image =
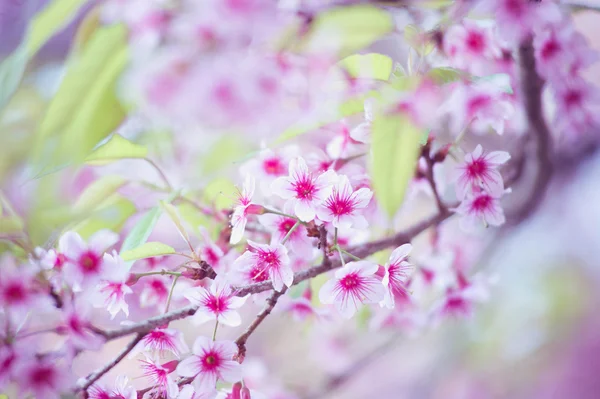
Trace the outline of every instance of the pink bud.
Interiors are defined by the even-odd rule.
[[[173,360],[166,363],[162,364],[162,367],[169,371],[169,373],[173,372],[176,368],[179,362],[178,360]]]
[[[250,204],[247,208],[246,210],[247,214],[261,215],[265,213],[265,209],[263,206],[254,204]]]
[[[241,394],[242,386],[241,382],[237,382],[233,385],[231,394],[228,397],[228,399],[241,399]]]
[[[241,392],[241,399],[251,399],[250,390],[246,387],[244,387]]]

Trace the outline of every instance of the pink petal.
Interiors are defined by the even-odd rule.
[[[297,200],[295,203],[294,211],[297,217],[304,222],[310,222],[315,218],[316,214],[314,207],[311,203],[307,201]]]
[[[230,309],[223,312],[218,315],[218,320],[220,324],[226,325],[231,327],[235,327],[240,325],[241,323],[241,318],[238,312]]]
[[[216,374],[212,373],[199,373],[193,381],[192,384],[195,389],[198,393],[206,393],[214,391],[216,386],[217,378]]]
[[[272,193],[285,199],[290,199],[295,197],[295,190],[293,186],[288,177],[280,177],[276,179],[271,183],[271,189]]]
[[[485,159],[486,161],[494,166],[497,166],[506,163],[511,157],[509,153],[504,151],[493,151],[486,155]]]
[[[373,195],[373,192],[367,188],[362,188],[358,190],[353,194],[353,201],[355,202],[355,206],[358,208],[363,208],[367,207]]]
[[[337,279],[331,279],[324,283],[319,292],[319,299],[321,303],[328,304],[332,304],[336,302],[336,286],[338,283]],[[336,277],[338,277],[337,275],[336,273]]]
[[[92,235],[89,240],[88,243],[90,249],[97,253],[101,253],[105,251],[119,240],[119,235],[109,230],[104,229],[97,232]]]
[[[195,341],[193,345],[192,351],[195,355],[199,355],[203,354],[205,350],[212,347],[212,342],[209,338],[202,336],[198,336]]]
[[[412,245],[408,243],[402,245],[394,250],[390,256],[389,261],[390,264],[396,264],[404,260],[408,257],[408,256],[412,250]]]
[[[69,258],[78,258],[81,253],[87,250],[87,246],[81,237],[75,232],[70,231],[61,236],[59,243],[59,251],[64,254]]]
[[[241,366],[237,361],[228,360],[223,362],[220,368],[221,376],[225,381],[233,383],[242,380],[242,373]]]
[[[180,361],[176,368],[177,374],[183,377],[193,377],[202,371],[201,366],[200,359],[196,356],[191,356],[181,361]]]

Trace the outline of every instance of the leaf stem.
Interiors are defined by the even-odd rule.
[[[282,240],[281,242],[282,246],[291,236],[291,235],[300,224],[300,221],[297,221],[290,229]]]

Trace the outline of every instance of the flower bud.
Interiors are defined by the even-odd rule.
[[[263,206],[254,204],[250,204],[246,209],[246,213],[248,214],[261,215],[265,213],[265,209]]]

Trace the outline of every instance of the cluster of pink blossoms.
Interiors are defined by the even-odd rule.
[[[246,342],[272,310],[309,325],[335,323],[365,315],[372,331],[390,328],[414,334],[450,316],[471,316],[476,303],[486,300],[493,278],[471,272],[481,250],[477,227],[504,225],[503,197],[512,189],[504,171],[510,164],[509,145],[486,152],[498,142],[520,140],[530,132],[519,64],[519,48],[533,46],[537,72],[554,95],[556,137],[576,137],[598,127],[598,115],[592,111],[598,94],[579,74],[596,58],[556,4],[547,1],[509,0],[457,1],[453,10],[457,23],[424,35],[436,45],[433,55],[422,54],[405,68],[420,77],[414,90],[396,92],[389,103],[363,97],[378,84],[364,84],[348,76],[345,89],[328,91],[328,73],[338,60],[336,55],[324,53],[298,54],[272,38],[284,38],[291,25],[304,32],[325,5],[303,0],[286,8],[270,0],[209,0],[203,1],[111,0],[103,10],[108,20],[125,22],[129,28],[132,63],[126,80],[140,112],[156,123],[169,125],[178,135],[192,127],[271,135],[306,117],[313,117],[319,127],[297,136],[293,145],[265,145],[239,168],[243,179],[235,204],[228,210],[176,193],[173,204],[187,201],[211,219],[205,225],[182,233],[187,246],[128,262],[121,247],[129,235],[100,230],[85,240],[76,231],[66,231],[56,245],[30,250],[26,257],[3,255],[0,278],[0,393],[7,386],[16,387],[21,395],[54,399],[73,392],[94,399],[168,398],[201,399],[295,398],[293,391],[277,385],[275,377],[259,379],[252,374],[260,367],[246,358]],[[405,114],[413,125],[427,134],[400,210],[390,217],[378,201],[370,173],[372,136],[379,117]],[[71,366],[80,352],[100,350],[107,341],[131,334],[135,337],[114,362],[80,376]],[[364,106],[364,114],[324,123],[350,95]],[[112,384],[103,376],[127,356],[138,360],[137,373],[121,373]],[[170,325],[186,318],[196,331],[197,326],[214,328],[213,338]],[[494,14],[497,23],[488,25],[464,17],[468,11]],[[434,216],[405,230],[406,221],[417,208]],[[452,67],[457,77],[440,84],[430,73]],[[217,337],[225,328],[230,336],[239,326],[248,326],[235,341]],[[504,75],[504,82],[493,81],[484,75]],[[144,377],[145,389],[132,383],[137,377]],[[48,335],[61,346],[49,345]]]

